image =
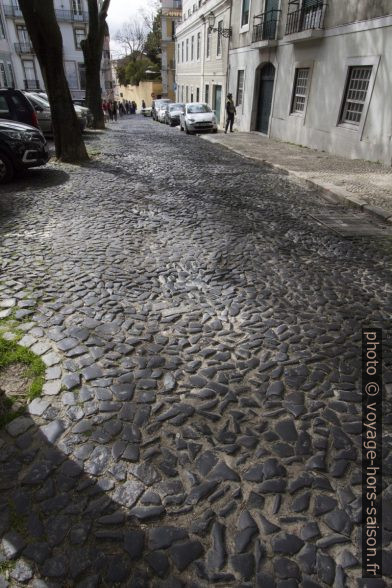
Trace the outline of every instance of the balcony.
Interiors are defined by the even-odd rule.
[[[15,50],[17,54],[33,54],[34,50],[31,42],[24,42],[22,43],[15,43]]]
[[[24,89],[27,90],[39,90],[40,88],[40,83],[38,80],[26,79],[25,79],[23,80],[24,84]]]
[[[18,18],[23,18],[22,12],[18,6],[10,5],[4,5],[3,7],[5,16],[7,17]]]
[[[88,12],[76,13],[73,12],[68,10],[55,10],[57,20],[60,21],[77,22],[88,23],[89,19],[89,15]]]
[[[252,42],[253,46],[261,48],[276,45],[277,41],[276,40],[279,20],[280,20],[281,10],[270,10],[254,17],[254,20],[259,22],[253,26]]]
[[[323,36],[324,32],[323,28],[324,24],[324,18],[327,4],[319,2],[311,6],[304,7],[300,9],[289,12],[287,18],[285,35],[290,37],[288,40],[295,42],[305,41]]]

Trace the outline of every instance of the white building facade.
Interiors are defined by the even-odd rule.
[[[37,58],[34,53],[33,49],[19,5],[17,0],[0,0],[0,87],[13,87],[24,90],[44,90],[45,88]],[[64,66],[67,79],[73,98],[83,100],[85,96],[85,70],[83,53],[79,43],[87,36],[88,28],[88,11],[87,0],[54,0],[55,9],[63,40]],[[105,39],[104,49],[101,70],[101,76],[103,96],[110,94],[112,75],[110,60],[109,40]]]
[[[331,0],[327,3],[319,0],[233,0],[229,60],[229,87],[237,106],[236,127],[242,131],[258,131],[271,137],[344,156],[382,162],[388,165],[392,164],[392,110],[389,105],[392,92],[392,2],[388,0],[375,2],[371,0]]]
[[[228,53],[229,39],[220,33],[229,29],[231,16],[231,0],[183,0],[183,18],[176,31],[176,99],[180,102],[207,102],[215,111],[218,122],[222,127],[225,116],[225,99],[227,92]]]

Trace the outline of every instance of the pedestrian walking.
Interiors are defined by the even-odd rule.
[[[142,109],[145,110],[146,108],[146,104],[144,100],[142,100]]]
[[[125,110],[124,106],[122,102],[120,102],[119,105],[119,114],[121,119],[124,114],[125,114]]]
[[[113,101],[113,118],[115,122],[117,122],[118,106],[116,101]]]
[[[113,119],[113,104],[111,100],[107,105],[107,108],[109,119],[112,123]]]
[[[225,132],[226,134],[230,125],[230,132],[233,132],[233,127],[236,111],[231,92],[227,95],[226,108],[227,119],[226,121]]]

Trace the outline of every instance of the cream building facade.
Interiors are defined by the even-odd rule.
[[[24,90],[44,90],[45,88],[40,68],[31,43],[18,2],[18,0],[0,0],[0,87],[13,87]],[[85,69],[83,53],[79,43],[86,37],[88,30],[88,9],[87,0],[54,0],[54,5],[63,40],[64,62],[65,72],[73,99],[85,99]],[[107,34],[104,43],[103,57],[101,65],[101,81],[103,97],[110,97],[112,84],[112,69],[110,63],[110,51],[109,38]]]
[[[227,91],[228,53],[229,39],[220,34],[223,30],[229,29],[231,16],[231,0],[183,0],[183,15],[182,22],[177,26],[176,37],[176,99],[180,102],[192,102],[202,101],[208,103],[216,113],[218,122],[222,127],[225,117],[225,99]],[[212,23],[215,30],[209,28]]]
[[[161,0],[161,65],[162,93],[163,97],[175,100],[175,41],[176,29],[182,18],[182,0]]]
[[[242,131],[258,131],[271,137],[348,157],[376,161],[392,165],[392,110],[390,103],[392,92],[392,0],[331,0],[327,3],[319,0],[233,0],[232,12],[228,86],[234,97],[237,107],[236,127]]]

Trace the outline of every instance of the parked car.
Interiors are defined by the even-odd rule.
[[[181,131],[185,130],[187,134],[192,134],[205,131],[210,132],[217,133],[217,122],[215,114],[211,109],[209,105],[205,103],[186,103],[184,111],[180,116],[180,127]]]
[[[82,104],[79,103],[84,101],[72,100],[73,104],[74,104],[75,110],[78,114],[79,111],[86,119],[87,125],[88,127],[92,127],[93,123],[93,115],[90,109]],[[47,94],[43,92],[33,92],[42,98],[47,102],[49,102],[49,100]]]
[[[33,106],[21,91],[12,89],[0,89],[0,119],[6,119],[16,121],[36,127],[39,127],[37,115]]]
[[[140,111],[143,116],[147,117],[151,117],[152,115],[152,109],[151,107],[142,108],[141,111]]]
[[[10,181],[17,172],[33,167],[41,166],[47,163],[49,159],[49,150],[45,139],[41,131],[35,127],[21,123],[4,119],[0,119],[0,184]],[[0,95],[0,107],[2,102]]]
[[[185,104],[181,103],[174,103],[170,104],[167,104],[165,108],[164,121],[167,124],[171,126],[175,126],[180,124],[180,117],[181,113],[183,113],[185,108]]]
[[[24,92],[25,95],[34,107],[37,114],[39,125],[43,133],[50,136],[53,134],[51,110],[49,102],[36,93],[32,92]],[[84,131],[87,125],[87,120],[83,112],[81,111],[79,106],[74,106],[81,130]]]
[[[152,101],[152,116],[153,120],[157,121],[158,120],[157,116],[157,112],[162,103],[172,103],[172,101],[168,99],[157,99]]]

